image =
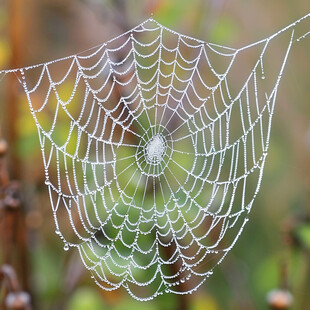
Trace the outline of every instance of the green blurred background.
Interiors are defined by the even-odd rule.
[[[310,130],[309,78],[310,74],[310,36],[302,42],[294,46],[280,84],[272,130],[270,148],[260,193],[256,199],[250,217],[250,221],[236,245],[224,261],[198,292],[187,297],[186,308],[194,310],[247,309],[269,309],[266,300],[267,293],[276,288],[286,288],[294,295],[293,309],[305,310],[310,308]],[[117,0],[66,0],[5,0],[0,3],[0,69],[24,66],[47,61],[75,53],[101,43],[133,27],[146,19],[153,13],[154,18],[162,24],[179,32],[207,41],[238,48],[268,36],[309,12],[309,3],[305,1],[279,0],[165,0]],[[170,294],[145,303],[134,301],[122,289],[112,293],[103,292],[93,283],[88,272],[81,267],[77,253],[63,251],[63,246],[56,235],[47,191],[44,185],[44,175],[36,129],[25,98],[16,81],[6,77],[0,84],[0,138],[5,138],[10,145],[5,167],[9,172],[10,177],[20,181],[24,198],[23,231],[26,249],[22,252],[18,248],[21,244],[12,240],[10,262],[16,270],[23,287],[32,294],[33,308],[45,310],[58,309],[81,310],[113,309],[117,310],[144,309],[182,309],[182,298]],[[5,235],[6,223],[1,215],[0,222],[2,248],[9,239]],[[16,104],[16,110],[8,103],[13,100]],[[0,263],[2,250],[0,245]]]

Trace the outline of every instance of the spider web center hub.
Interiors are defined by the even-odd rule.
[[[146,158],[148,162],[153,164],[157,164],[162,161],[166,151],[166,145],[165,138],[160,134],[156,134],[148,143],[146,146]]]
[[[173,141],[169,131],[160,125],[156,125],[150,127],[144,134],[141,138],[135,154],[137,164],[140,170],[144,175],[149,176],[157,177],[162,174],[168,165],[170,161],[171,157],[173,153]]]

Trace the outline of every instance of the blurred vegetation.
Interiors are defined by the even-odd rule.
[[[309,102],[310,42],[309,38],[293,47],[279,91],[271,137],[271,144],[260,192],[254,204],[249,223],[235,247],[198,292],[188,297],[189,310],[248,309],[269,309],[266,299],[267,293],[274,289],[288,289],[295,299],[292,309],[305,310],[310,308],[310,153],[310,106]],[[222,0],[149,0],[145,1],[99,0],[64,1],[58,0],[34,0],[20,1],[6,0],[0,3],[0,69],[7,68],[15,63],[22,66],[38,63],[72,54],[103,42],[138,24],[153,14],[159,22],[182,33],[223,45],[239,47],[266,37],[295,20],[308,13],[309,5],[306,1],[277,0],[271,1],[238,0],[234,1]],[[17,86],[12,90],[6,78],[0,85],[0,138],[5,138],[9,144],[9,153],[7,157],[7,165],[10,176],[19,180],[22,187],[26,244],[26,253],[18,250],[19,243],[14,243],[10,262],[16,269],[24,290],[31,292],[33,308],[42,310],[63,309],[76,310],[89,309],[93,310],[106,309],[125,310],[136,309],[179,309],[180,301],[178,296],[166,295],[146,303],[135,302],[122,290],[111,293],[104,292],[95,286],[88,273],[81,268],[78,257],[72,253],[63,251],[55,230],[47,192],[44,185],[44,175],[36,129],[24,95]],[[10,94],[14,90],[16,95],[12,97],[17,107],[17,114],[9,113]],[[19,23],[19,35],[14,39],[11,31],[13,22]],[[3,243],[5,227],[2,214],[0,220],[0,238]],[[23,13],[12,19],[13,9]],[[0,262],[4,251],[0,246]],[[14,53],[14,48],[20,50],[18,56]],[[12,57],[19,57],[17,62],[12,61]],[[17,7],[13,7],[12,2],[17,2]],[[12,44],[13,38],[18,46]],[[10,135],[15,129],[16,135]]]

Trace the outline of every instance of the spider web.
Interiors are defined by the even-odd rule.
[[[105,290],[115,290],[122,286],[137,300],[148,300],[165,292],[183,294],[195,291],[213,272],[214,267],[218,265],[235,244],[243,229],[260,186],[269,144],[270,130],[277,90],[294,36],[294,27],[300,20],[270,37],[240,49],[235,49],[208,43],[174,32],[150,18],[130,31],[94,48],[85,55],[79,54],[40,65],[16,70],[8,70],[4,73],[15,72],[23,85],[38,130],[45,172],[57,233],[64,243],[64,249],[77,248],[85,267],[90,271],[95,282]],[[283,36],[288,48],[281,53],[275,70],[264,69],[264,59],[275,39]],[[249,67],[243,73],[239,66],[246,58],[249,50],[256,56]],[[65,74],[59,75],[59,66]]]

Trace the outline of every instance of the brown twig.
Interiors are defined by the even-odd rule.
[[[0,269],[0,286],[4,284],[5,290],[4,307],[14,310],[31,310],[30,301],[30,297],[28,293],[21,291],[20,287],[15,270],[9,265],[3,265]]]
[[[21,164],[19,156],[16,154],[18,135],[17,127],[18,109],[18,83],[16,83],[16,77],[13,73],[8,76],[7,97],[8,102],[7,111],[8,121],[6,125],[8,143],[11,149],[10,160],[10,175],[15,179],[20,179],[21,173]],[[11,53],[10,68],[17,68],[21,66],[22,50],[23,27],[22,23],[23,9],[22,5],[24,1],[20,0],[11,0],[8,7],[10,20],[9,29],[9,37],[11,49]]]
[[[0,284],[6,279],[8,284],[5,288],[8,292],[6,299],[2,301],[2,308],[5,309],[9,304],[11,309],[30,309],[28,308],[18,308],[22,303],[25,298],[25,293],[20,292],[19,286],[17,281],[17,277],[14,270],[7,264],[12,264],[17,261],[18,269],[21,274],[22,283],[24,288],[28,289],[28,271],[26,249],[26,232],[25,228],[22,204],[23,201],[19,182],[15,181],[10,181],[5,158],[7,151],[7,143],[2,139],[0,139],[0,222],[0,234],[2,251],[2,261],[6,264],[2,267],[0,277]]]

